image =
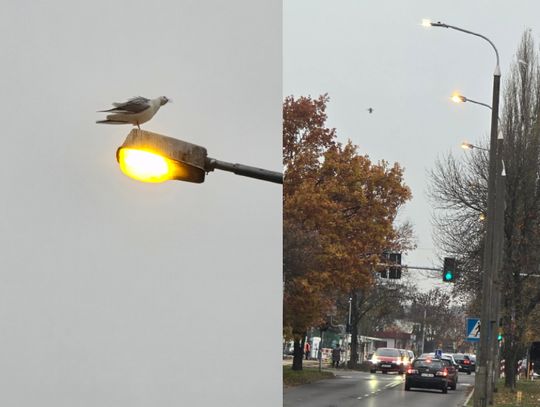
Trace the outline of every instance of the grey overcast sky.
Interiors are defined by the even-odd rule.
[[[419,248],[403,259],[404,263],[417,266],[442,267],[432,242],[431,209],[426,195],[427,173],[433,167],[435,160],[451,151],[456,155],[468,153],[459,148],[462,141],[480,142],[489,136],[490,110],[470,103],[457,105],[448,99],[455,89],[471,99],[491,104],[495,54],[490,45],[480,38],[443,28],[426,29],[420,25],[424,17],[484,34],[494,42],[501,56],[502,87],[524,30],[530,28],[536,42],[540,44],[540,2],[532,0],[457,0],[449,1],[417,0],[405,1],[325,0],[286,0],[284,4],[284,74],[284,95],[319,95],[327,92],[331,98],[328,108],[328,126],[336,128],[341,141],[351,140],[358,145],[360,153],[369,155],[372,160],[398,161],[405,169],[405,181],[412,188],[413,198],[403,211],[401,218],[408,219],[414,224]],[[415,280],[425,276],[424,287],[442,284],[438,273],[414,272]],[[371,115],[366,111],[369,106],[375,110]]]
[[[281,404],[281,291],[282,267],[281,186],[217,171],[208,175],[204,185],[182,183],[142,184],[121,174],[114,155],[131,127],[94,124],[104,116],[94,112],[133,96],[169,96],[174,102],[165,106],[143,128],[205,146],[212,157],[278,171],[282,168],[281,150],[282,56],[282,4],[276,0],[212,0],[146,1],[134,0],[81,2],[56,0],[48,1],[5,1],[0,15],[2,154],[0,177],[2,184],[0,250],[0,405],[58,407],[89,406],[276,406]]]

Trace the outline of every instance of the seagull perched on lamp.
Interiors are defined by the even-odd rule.
[[[150,120],[156,114],[160,107],[166,104],[170,101],[167,97],[161,96],[154,99],[148,99],[140,96],[129,99],[127,102],[117,103],[113,103],[113,108],[106,110],[98,111],[109,113],[105,120],[96,121],[96,123],[109,124],[129,124],[136,126],[140,129],[140,125]]]

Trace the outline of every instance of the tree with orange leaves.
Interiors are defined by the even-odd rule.
[[[343,145],[336,141],[335,129],[326,129],[326,104],[329,100],[327,95],[322,95],[318,99],[289,97],[285,99],[284,112],[283,141],[285,174],[283,192],[284,206],[284,326],[290,329],[295,341],[293,369],[301,370],[303,342],[308,328],[322,323],[329,308],[335,301],[336,293],[353,293],[372,284],[372,273],[383,251],[398,246],[399,236],[394,225],[398,209],[411,197],[410,190],[403,183],[403,172],[398,163],[390,167],[385,161],[374,165],[367,156],[358,155],[356,146],[349,142]],[[353,337],[357,330],[353,324]]]

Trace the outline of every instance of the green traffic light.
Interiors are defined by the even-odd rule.
[[[441,277],[443,282],[447,282],[452,283],[455,281],[456,277],[456,273],[457,263],[455,258],[453,258],[445,257],[444,259],[443,272]]]

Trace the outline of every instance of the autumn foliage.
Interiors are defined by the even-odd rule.
[[[357,147],[350,142],[341,145],[336,139],[336,130],[325,127],[327,94],[315,99],[308,97],[287,97],[284,102],[283,151],[285,174],[283,193],[284,233],[284,328],[293,334],[297,342],[302,340],[308,328],[323,322],[329,306],[334,304],[336,293],[349,293],[353,290],[370,286],[374,269],[383,251],[395,247],[400,241],[394,223],[398,210],[411,196],[410,190],[403,182],[403,170],[398,164],[390,165],[384,161],[374,165],[367,156],[358,154]]]

